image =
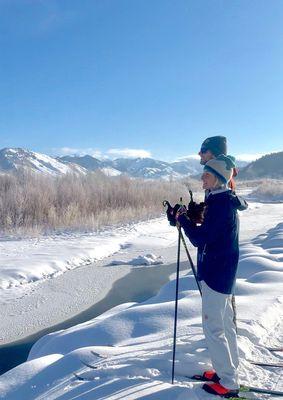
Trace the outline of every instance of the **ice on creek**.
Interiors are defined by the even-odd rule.
[[[150,253],[149,254],[143,255],[139,255],[139,256],[128,261],[124,260],[114,260],[109,264],[112,265],[128,265],[139,266],[146,265],[146,266],[163,264],[164,262],[162,256],[158,256],[154,254]]]

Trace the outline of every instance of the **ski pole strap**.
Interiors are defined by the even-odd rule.
[[[164,208],[165,207],[167,207],[165,206],[172,208],[172,207],[168,200],[164,200],[162,203]]]

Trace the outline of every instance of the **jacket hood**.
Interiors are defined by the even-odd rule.
[[[248,204],[245,199],[240,196],[235,194],[234,192],[229,189],[221,189],[214,191],[209,193],[209,194],[206,200],[209,202],[212,197],[217,196],[229,196],[231,202],[234,209],[241,211],[245,210],[248,208]]]
[[[242,211],[247,209],[248,208],[248,204],[245,199],[240,196],[236,195],[235,193],[231,193],[230,195],[233,206],[233,207],[239,211]]]

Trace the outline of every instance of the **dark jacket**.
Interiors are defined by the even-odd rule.
[[[204,280],[209,287],[218,292],[228,294],[232,294],[235,282],[239,256],[239,220],[237,210],[244,210],[249,206],[244,200],[227,189],[223,191],[211,192],[205,201],[206,205],[206,209],[203,223],[199,227],[189,220],[185,214],[179,216],[178,220],[193,245],[198,248],[198,260],[197,264],[198,270],[198,280]]]

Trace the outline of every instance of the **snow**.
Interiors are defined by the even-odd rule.
[[[108,293],[114,293],[123,301],[128,301],[124,293],[128,283],[132,286],[132,294],[137,298],[143,293],[150,293],[168,280],[168,276],[175,272],[175,252],[176,232],[168,224],[164,218],[158,219],[91,234],[63,234],[37,239],[23,240],[3,237],[0,246],[1,273],[0,306],[1,323],[0,340],[1,344],[7,344],[24,338],[44,329],[57,325],[64,320],[72,318],[81,312],[92,308],[94,304],[104,301],[99,308],[103,313],[108,302],[111,307],[113,302],[107,299]],[[168,265],[161,265],[161,252]],[[125,265],[114,265],[123,258]],[[147,271],[143,274],[143,267],[147,263]],[[136,278],[140,282],[140,287],[135,285]],[[148,291],[143,290],[142,285],[147,285]]]
[[[207,400],[216,398],[203,392],[199,383],[186,380],[183,376],[201,372],[211,366],[201,327],[201,302],[193,277],[189,274],[182,274],[180,279],[175,386],[171,385],[172,343],[175,289],[175,279],[171,280],[154,296],[143,302],[124,303],[87,322],[42,337],[32,348],[28,361],[0,377],[0,397],[10,400],[25,399],[56,399],[65,400],[69,399],[132,400],[136,399],[153,400],[186,400]],[[268,352],[266,346],[277,346],[282,343],[283,299],[283,205],[252,203],[248,211],[241,213],[242,232],[239,271],[236,292],[239,344],[241,361],[239,371],[241,382],[255,386],[280,388],[280,369],[253,366],[248,360],[279,361],[283,355]],[[85,235],[85,241],[81,246],[81,256],[87,257],[90,243],[105,246],[100,256],[105,258],[108,243],[114,246],[110,262],[118,262],[110,268],[116,271],[125,266],[118,264],[121,254],[128,269],[135,259],[157,258],[163,256],[163,263],[173,260],[176,253],[176,229],[170,228],[164,218],[142,223],[116,231],[105,232],[99,237]],[[34,243],[36,250],[32,252],[32,243],[25,242],[26,249],[20,250],[21,241],[17,246],[22,255],[27,251],[35,257],[45,248],[52,249],[50,238],[44,243]],[[63,255],[68,254],[76,242],[75,237],[68,248],[68,238],[62,245]],[[56,245],[58,250],[63,238],[54,239],[54,260]],[[157,265],[144,266],[144,271],[153,270]],[[87,379],[83,382],[76,379],[74,373]],[[20,288],[1,289],[3,294]],[[94,250],[88,257],[100,257]],[[61,278],[77,271],[77,268],[64,274]],[[145,281],[137,281],[135,285],[146,285]],[[21,269],[22,265],[18,257],[17,268]],[[95,369],[90,368],[84,364],[94,365]],[[133,257],[133,247],[138,257]],[[56,259],[62,259],[59,251]],[[9,281],[7,272],[5,280]],[[7,251],[6,258],[10,259]]]
[[[18,148],[16,149],[3,149],[3,154],[5,158],[8,158],[11,164],[15,169],[23,168],[28,171],[31,170],[47,175],[54,176],[58,176],[63,174],[72,173],[85,174],[86,170],[82,167],[75,164],[71,164],[67,165],[60,161],[55,158],[39,153]]]
[[[100,171],[106,175],[109,176],[118,176],[122,174],[121,171],[118,170],[114,168],[108,167],[104,167],[106,168],[101,168]]]
[[[67,165],[66,165],[60,162],[53,158],[40,153],[32,152],[33,158],[32,156],[29,160],[36,168],[42,172],[47,173],[53,173],[55,174],[60,173],[65,174],[72,171],[71,170]]]
[[[36,239],[28,239],[20,241],[14,240],[0,243],[1,254],[0,255],[0,288],[5,289],[21,285],[38,280],[54,276],[76,267],[102,259],[119,250],[123,244],[127,242],[127,236],[122,235],[117,237],[115,234],[110,234],[105,237],[97,235],[74,235],[58,236]]]
[[[111,262],[111,265],[134,265],[138,266],[143,265],[154,265],[163,264],[163,259],[161,256],[157,256],[153,254],[147,254],[143,256],[140,255],[136,258],[133,259],[129,261],[121,260],[115,260]]]
[[[10,152],[8,153],[12,153],[17,154],[17,151],[14,149],[10,148],[6,150]],[[9,156],[9,154],[5,154],[5,156]]]
[[[86,174],[87,170],[79,165],[73,163],[68,165],[52,157],[48,156],[44,154],[34,152],[30,152],[33,157],[29,157],[29,161],[34,165],[36,169],[43,173],[56,176],[58,175],[71,173]]]
[[[68,270],[92,263],[105,258],[123,249],[128,243],[129,247],[135,237],[148,237],[152,226],[155,225],[151,234],[157,233],[162,230],[165,237],[168,233],[168,239],[163,238],[165,247],[169,242],[174,240],[174,231],[166,226],[166,222],[163,218],[155,221],[147,222],[143,222],[135,225],[131,225],[98,233],[78,234],[66,234],[43,237],[36,239],[27,239],[21,240],[12,238],[9,240],[2,238],[0,245],[0,289],[5,289],[21,285],[38,280],[57,276]],[[137,260],[130,262],[119,262],[124,264],[147,265],[160,263],[163,261],[154,255],[143,255]]]

